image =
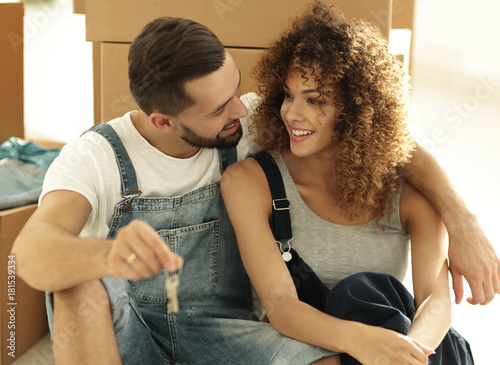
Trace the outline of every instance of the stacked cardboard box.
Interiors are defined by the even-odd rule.
[[[2,333],[1,352],[2,364],[9,364],[27,350],[48,332],[44,293],[30,287],[16,275],[16,264],[15,257],[9,256],[15,239],[25,223],[36,209],[36,204],[0,211],[1,251],[1,308],[1,329]]]
[[[0,1],[0,47],[1,51],[0,64],[0,110],[2,111],[0,115],[0,143],[13,136],[21,138],[24,136],[23,120],[24,116],[23,109],[23,20],[24,10],[22,2],[6,2]]]
[[[36,204],[0,211],[0,250],[1,254],[0,267],[1,284],[0,289],[1,310],[0,319],[1,336],[0,356],[2,364],[9,364],[29,348],[48,332],[44,293],[33,289],[16,276],[15,258],[9,255],[15,239],[27,220],[36,209]],[[24,138],[23,117],[23,24],[24,9],[22,2],[12,2],[6,3],[0,2],[0,48],[2,52],[0,59],[0,119],[1,123],[0,134],[0,143],[14,136]]]
[[[166,0],[161,1],[144,0],[139,4],[133,0],[112,1],[108,0],[86,0],[85,4],[87,40],[94,42],[94,106],[96,122],[105,122],[137,107],[128,90],[128,63],[127,58],[129,45],[136,35],[149,21],[161,16],[183,17],[192,19],[206,25],[216,34],[235,60],[242,74],[242,92],[257,91],[257,85],[250,77],[250,71],[261,53],[284,28],[291,17],[300,13],[311,0],[255,0],[251,1],[235,0],[186,0],[182,1]],[[366,20],[377,26],[385,37],[389,39],[392,17],[392,0],[329,0],[325,2],[334,4],[344,11],[347,18],[356,18]]]
[[[73,0],[73,12],[76,14],[85,14],[85,0]]]

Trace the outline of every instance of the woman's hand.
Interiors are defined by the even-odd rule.
[[[428,364],[428,356],[434,354],[434,350],[424,345],[418,341],[410,337],[392,330],[373,326],[363,325],[362,329],[356,340],[351,343],[352,349],[348,351],[349,354],[365,365],[398,365],[405,364],[417,365]]]

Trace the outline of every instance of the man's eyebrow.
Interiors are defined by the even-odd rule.
[[[216,114],[226,106],[233,98],[232,96],[231,98],[230,98],[222,104],[217,107],[214,111],[208,114],[210,116],[212,116]],[[241,72],[238,68],[239,75],[239,79],[238,88],[241,84]]]
[[[316,92],[321,94],[321,92],[317,89],[305,89],[307,90],[303,90],[302,89],[301,94],[305,94],[316,93]],[[290,90],[289,87],[285,84],[284,83],[284,88],[288,90]]]

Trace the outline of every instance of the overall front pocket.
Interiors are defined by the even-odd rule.
[[[179,301],[207,298],[217,287],[219,283],[218,272],[219,243],[220,239],[220,221],[218,220],[197,225],[174,229],[167,229],[159,230],[158,234],[163,238],[171,250],[183,257],[184,261],[178,292]],[[165,281],[168,274],[165,270],[159,274],[146,279],[129,282],[138,301],[153,303],[166,303],[166,296]]]

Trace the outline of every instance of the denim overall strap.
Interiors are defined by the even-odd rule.
[[[299,299],[321,311],[325,311],[325,303],[329,290],[305,261],[300,257],[296,251],[292,248],[290,243],[293,239],[290,214],[290,203],[287,197],[281,173],[271,154],[265,151],[262,151],[251,157],[257,161],[265,173],[268,183],[272,199],[272,207],[273,233],[276,241],[279,245],[282,256],[286,264],[295,285]],[[288,250],[284,251],[282,247],[283,242],[288,240]]]
[[[293,236],[291,225],[290,212],[290,203],[286,195],[285,189],[280,171],[270,152],[262,151],[250,157],[254,158],[259,163],[266,176],[272,198],[272,204],[273,206],[272,215],[274,227],[273,233],[276,241],[285,240],[291,240]]]
[[[219,154],[220,168],[221,175],[222,175],[226,168],[231,164],[237,161],[237,152],[235,147],[234,147],[230,149],[220,149],[218,150]]]
[[[128,154],[119,137],[110,125],[106,123],[100,123],[89,129],[103,136],[110,144],[114,150],[117,163],[120,170],[121,186],[121,196],[125,198],[137,197],[142,193],[138,188],[136,175]]]

